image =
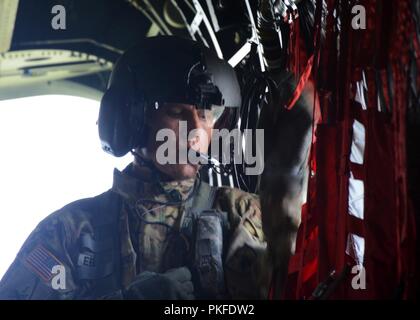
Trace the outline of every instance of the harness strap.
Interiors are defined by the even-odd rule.
[[[187,202],[185,207],[185,211],[180,223],[180,232],[187,236],[187,237],[191,238],[193,233],[192,227],[193,223],[191,222],[195,219],[195,214],[212,208],[217,189],[217,187],[211,186],[208,183],[201,181],[195,196]]]
[[[89,206],[92,213],[92,223],[94,231],[93,234],[89,233],[82,234],[80,239],[79,250],[80,250],[77,263],[77,269],[79,280],[92,281],[93,287],[91,291],[95,293],[88,298],[98,298],[120,289],[120,250],[118,232],[118,221],[122,201],[120,196],[112,191],[109,191],[96,198]]]
[[[191,201],[192,205],[187,204],[181,224],[180,233],[187,237],[190,244],[190,267],[193,274],[193,281],[196,287],[196,294],[199,299],[214,299],[223,298],[225,293],[223,263],[224,247],[225,239],[227,232],[225,232],[229,227],[227,213],[212,210],[217,187],[213,187],[206,183],[201,182],[196,197]]]

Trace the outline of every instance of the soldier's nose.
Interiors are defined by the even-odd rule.
[[[193,129],[193,130],[189,132],[187,144],[188,144],[188,148],[197,149],[193,147],[197,145],[198,145],[200,141],[200,137],[198,131],[198,129]]]

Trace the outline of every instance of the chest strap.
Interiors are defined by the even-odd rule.
[[[197,298],[202,299],[221,299],[225,297],[224,273],[223,268],[224,246],[229,227],[227,214],[213,209],[214,200],[216,195],[217,187],[211,187],[209,184],[202,182],[197,193],[190,207],[186,206],[181,228],[181,233],[187,237],[191,245],[190,268],[192,270]]]
[[[112,191],[109,191],[95,198],[87,209],[93,213],[91,222],[95,233],[83,233],[80,238],[78,259],[77,264],[77,271],[79,280],[89,282],[91,287],[88,299],[98,298],[120,289],[120,250],[118,233],[119,217],[122,202],[120,196]]]

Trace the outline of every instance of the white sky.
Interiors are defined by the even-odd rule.
[[[75,200],[100,194],[111,187],[113,168],[123,169],[131,160],[131,155],[116,159],[102,151],[97,131],[96,121],[99,109],[99,102],[79,97],[48,95],[0,101],[0,279],[14,259],[19,249],[29,234],[41,220],[54,211]]]

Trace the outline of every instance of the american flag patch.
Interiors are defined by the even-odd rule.
[[[40,276],[43,280],[47,282],[51,281],[51,280],[54,275],[52,272],[52,268],[57,265],[63,265],[57,258],[42,245],[38,245],[30,252],[24,261],[27,266],[33,271]]]

